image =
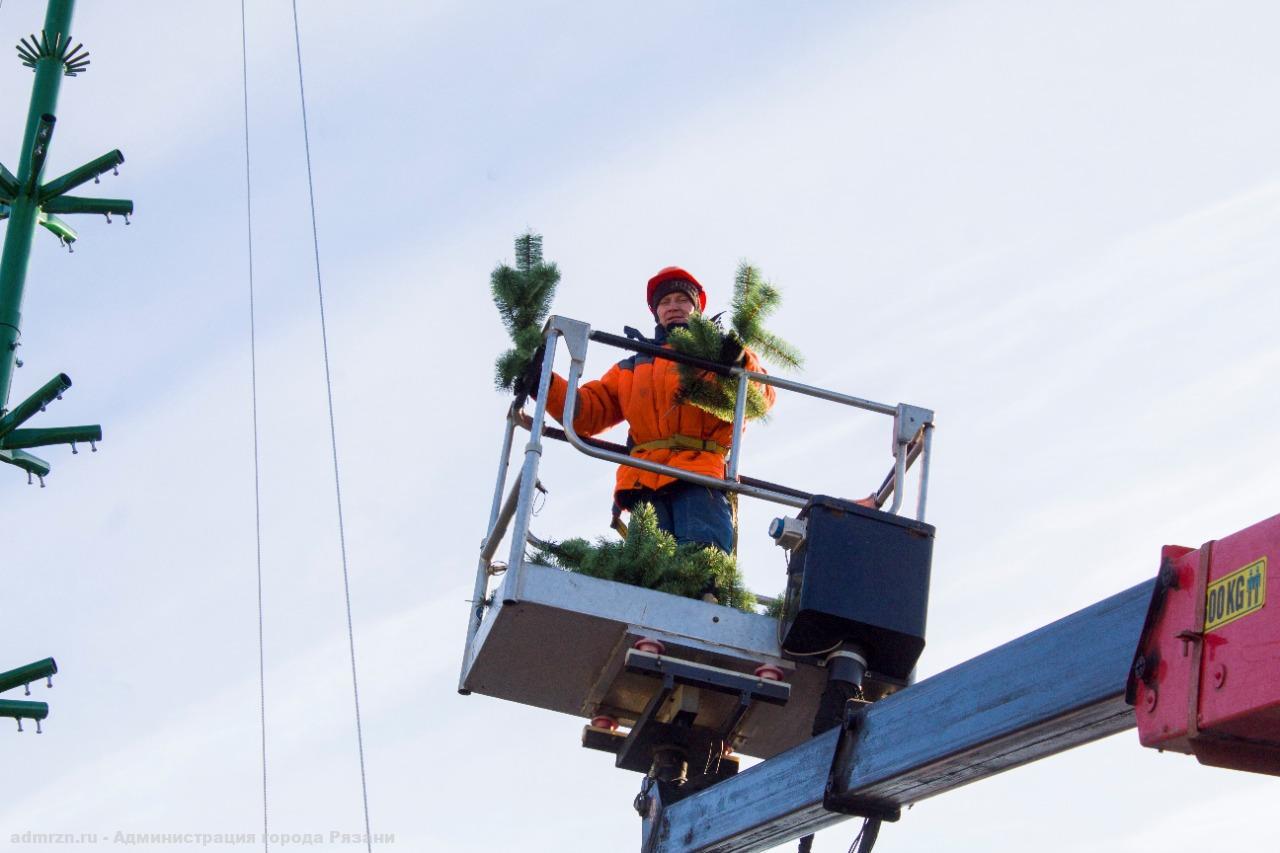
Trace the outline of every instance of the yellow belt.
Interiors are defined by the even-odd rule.
[[[659,439],[639,444],[633,446],[632,450],[648,451],[662,449],[679,449],[712,452],[723,456],[727,454],[729,449],[711,439],[699,439],[683,435],[674,435],[667,438]]]

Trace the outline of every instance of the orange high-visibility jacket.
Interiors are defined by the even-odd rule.
[[[717,452],[674,448],[644,450],[634,446],[678,435],[713,441],[727,449],[732,443],[732,425],[690,404],[676,405],[674,400],[680,386],[677,363],[640,353],[616,363],[601,379],[580,384],[573,427],[579,435],[595,435],[625,420],[629,426],[628,443],[632,456],[722,479],[725,472],[725,457]],[[616,479],[615,498],[628,491],[640,488],[657,489],[673,482],[674,478],[626,466],[619,466]],[[557,374],[552,375],[546,410],[561,422],[569,383]],[[748,371],[764,372],[756,355],[747,349],[744,366]],[[773,386],[759,385],[768,405],[772,406],[776,396]],[[659,328],[657,342],[665,344],[665,330]],[[618,502],[625,507],[629,502],[624,499]]]

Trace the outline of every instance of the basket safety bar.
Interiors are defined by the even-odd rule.
[[[873,401],[824,389],[776,376],[748,371],[742,368],[732,368],[745,374],[753,381],[777,387],[848,406],[886,415],[896,415],[898,410],[903,404],[897,406]]]
[[[838,403],[887,415],[896,415],[898,407],[824,389],[769,374],[758,373],[685,354],[663,346],[599,331],[590,331],[589,325],[559,316],[552,316],[548,322],[548,328],[566,324],[582,325],[587,331],[586,335],[590,340],[679,363],[684,363],[726,377],[747,376],[750,380]],[[585,342],[583,356],[585,360]]]
[[[812,493],[764,480],[743,475],[738,476],[742,482],[777,492],[791,495],[803,501],[807,502],[813,497]],[[624,454],[628,452],[624,445],[606,441],[592,437],[582,437],[583,442],[591,446]],[[563,430],[549,426],[543,426],[543,436],[563,442],[568,443],[567,436]],[[527,430],[531,427],[531,419],[525,412],[518,412],[517,417],[517,426]]]
[[[747,484],[696,473],[588,445],[574,430],[572,424],[575,414],[577,398],[577,385],[584,367],[583,361],[575,357],[571,362],[568,379],[569,388],[565,402],[562,422],[567,439],[571,445],[586,455],[716,489],[734,492],[802,509],[806,502],[794,496]]]
[[[904,482],[907,470],[921,455],[921,499],[917,505],[917,518],[923,520],[924,500],[923,490],[927,487],[928,437],[933,415],[931,410],[905,404],[891,405],[835,392],[791,380],[721,364],[681,353],[659,345],[592,330],[587,324],[556,315],[547,322],[547,337],[557,334],[563,337],[570,352],[571,360],[563,419],[566,438],[575,448],[589,456],[721,490],[735,492],[799,508],[793,489],[782,492],[744,482],[737,474],[745,409],[745,391],[749,382],[758,382],[856,408],[893,416],[895,424],[892,450],[895,462],[886,482],[874,495],[878,507],[892,496],[890,512],[897,513],[902,504],[902,489],[897,485]],[[738,380],[732,445],[724,479],[697,474],[588,444],[573,428],[578,386],[584,367],[588,340],[689,365]],[[910,449],[913,444],[919,446],[914,454]],[[922,440],[914,441],[923,432]]]
[[[726,377],[734,376],[735,368],[718,362],[678,352],[661,345],[600,331],[591,331],[589,325],[556,315],[551,317],[548,322],[548,327],[555,327],[558,322],[580,325],[584,328],[586,337],[593,341],[659,358],[686,364]],[[582,344],[584,358],[586,344],[584,340]],[[570,346],[571,356],[575,347]]]

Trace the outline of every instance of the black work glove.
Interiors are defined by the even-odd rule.
[[[537,393],[541,378],[542,366],[545,355],[545,344],[543,344],[536,351],[524,372],[517,381],[515,390],[518,397],[529,396],[536,399]]]
[[[723,337],[719,359],[721,363],[732,366],[741,364],[745,359],[745,346],[740,336],[734,330],[728,330]]]

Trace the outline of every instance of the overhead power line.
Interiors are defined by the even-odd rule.
[[[371,853],[372,841],[358,684],[351,603],[348,561],[346,549],[332,385],[319,245],[312,163],[310,149],[304,78],[304,70],[296,0],[292,0],[292,6],[306,164],[323,356],[327,396],[342,571],[345,600],[362,799],[366,846]]]
[[[266,733],[264,622],[262,559],[258,401],[256,377],[256,325],[250,143],[247,56],[247,33],[245,3],[241,0],[242,79],[244,120],[248,290],[254,478],[254,503],[257,595],[259,698],[262,780],[262,818],[264,851],[268,849],[268,771]]]

